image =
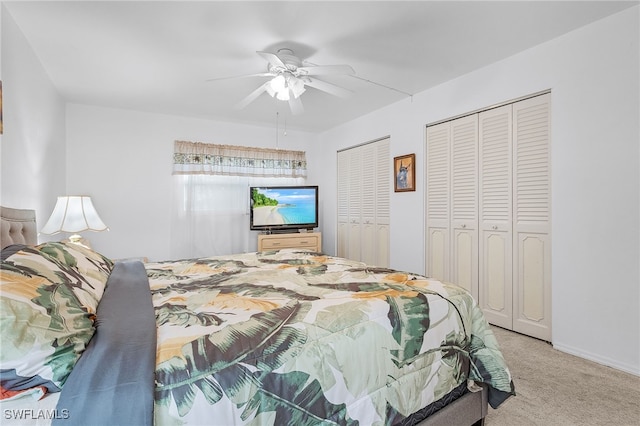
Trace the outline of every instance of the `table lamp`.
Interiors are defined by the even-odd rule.
[[[89,196],[59,196],[53,211],[49,219],[41,230],[41,233],[51,235],[63,232],[74,233],[68,239],[70,242],[90,248],[89,242],[77,233],[89,230],[94,231],[103,231],[109,229],[100,218]]]

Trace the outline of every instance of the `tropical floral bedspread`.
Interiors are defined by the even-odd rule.
[[[394,424],[444,396],[468,379],[489,384],[491,405],[495,407],[513,393],[513,383],[495,339],[475,301],[461,288],[417,275],[367,266],[359,262],[303,251],[283,250],[169,262],[146,264],[158,328],[158,345],[156,363],[155,424],[274,424]]]

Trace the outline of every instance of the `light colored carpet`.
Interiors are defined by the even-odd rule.
[[[510,398],[495,410],[490,408],[485,421],[486,426],[503,426],[551,425],[555,426],[578,425],[640,426],[640,377],[636,376],[571,355],[556,350],[548,343],[496,327],[492,327],[499,343],[515,384],[516,396]]]

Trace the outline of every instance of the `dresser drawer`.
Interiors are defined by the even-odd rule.
[[[258,240],[258,251],[271,250],[275,250],[287,248],[297,248],[308,249],[319,252],[321,249],[321,237],[320,233],[298,233],[292,234],[259,235]]]

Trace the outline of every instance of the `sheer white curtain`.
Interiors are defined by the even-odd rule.
[[[171,230],[171,259],[202,257],[252,251],[257,250],[257,232],[249,230],[249,186],[285,185],[303,185],[305,178],[263,178],[232,176],[192,175],[174,175],[174,195]]]
[[[203,257],[253,251],[257,250],[257,232],[249,230],[249,186],[287,185],[301,185],[305,183],[306,165],[305,152],[245,148],[176,141],[174,152],[173,192],[171,231],[171,258],[175,259]],[[210,167],[211,163],[231,165],[231,169],[226,167]],[[245,165],[249,161],[251,173],[247,167],[237,168],[239,161]],[[295,162],[288,159],[292,155],[296,156]],[[274,162],[278,168],[274,174]],[[206,160],[201,156],[206,151]],[[265,169],[256,173],[256,168]],[[210,152],[216,152],[215,156],[210,156]],[[250,161],[248,157],[260,159]]]

